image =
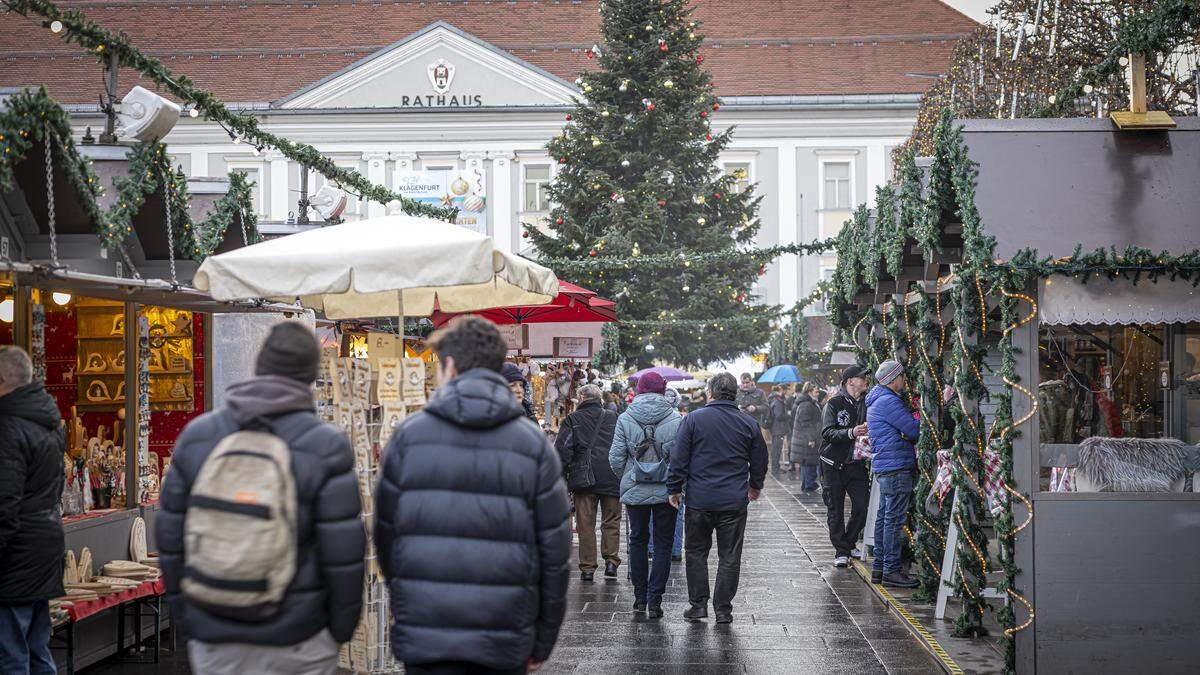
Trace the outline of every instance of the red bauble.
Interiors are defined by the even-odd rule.
[[[611,193],[610,198],[612,201],[616,201],[619,197],[618,193],[613,192],[615,193]]]
[[[566,121],[572,121],[573,118],[572,115],[568,114],[565,117]]]
[[[523,238],[527,238],[530,236],[528,231],[522,231],[522,236]]]
[[[706,135],[706,140],[711,142],[713,140],[713,136],[711,134],[707,134],[709,135]]]
[[[665,207],[667,203],[666,200],[659,200],[658,203],[659,206],[661,206]]]
[[[665,41],[660,39],[659,42],[659,48],[661,52],[666,52],[668,51],[668,47]]]
[[[557,220],[555,221],[557,225],[562,225],[564,221],[563,218],[560,217],[555,219]]]
[[[717,200],[721,199],[721,193],[714,193],[713,198]]]
[[[740,302],[744,302],[745,300],[745,296],[744,294],[737,296],[737,301]]]
[[[697,55],[696,58],[696,62],[699,63],[703,63],[704,59],[703,55]]]
[[[713,111],[721,109],[720,108],[720,104],[715,102],[714,102],[712,106]]]
[[[645,106],[648,111],[652,111],[655,109],[655,105],[653,103],[649,103]]]
[[[598,253],[595,249],[591,249],[588,254],[591,257],[596,257]]]
[[[706,111],[701,111],[700,116],[703,118],[707,118],[708,116],[708,112]]]
[[[568,161],[568,157],[565,156],[560,158],[559,159],[560,164],[566,164]]]

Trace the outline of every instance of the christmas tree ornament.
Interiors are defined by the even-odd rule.
[[[614,192],[615,193],[611,193],[610,198],[613,202],[617,200],[619,195],[618,194]]]
[[[593,258],[597,256],[598,254],[597,250],[595,249],[590,249],[588,255]]]
[[[668,79],[662,84],[665,88],[669,89],[673,88],[674,84],[672,80]]]
[[[592,142],[592,146],[595,147],[602,145],[602,141],[597,137],[593,136],[591,140]]]
[[[601,56],[601,52],[600,48],[597,44],[593,44],[590,53],[591,57],[595,57],[597,58]]]
[[[1090,84],[1085,84],[1083,88],[1084,93],[1089,95],[1094,92],[1094,87]]]
[[[701,217],[697,218],[697,223],[701,225],[703,225],[707,222],[705,218]]]
[[[675,177],[673,173],[669,171],[664,171],[662,175],[662,179],[669,185],[674,183]]]
[[[693,199],[694,203],[702,205],[706,203],[706,198],[702,195],[696,195]]]
[[[701,111],[700,113],[700,117],[706,119],[708,116],[708,112],[706,111]]]
[[[713,140],[713,136],[710,134],[706,134],[706,140],[710,142]]]
[[[654,105],[651,100],[647,98],[642,98],[642,102],[646,109],[647,110],[654,110]]]
[[[630,164],[629,160],[625,159],[626,160],[622,160],[621,165],[623,168],[627,168],[631,165]]]
[[[619,196],[617,200],[616,200],[618,204],[623,204],[625,203],[625,199],[623,196]]]
[[[575,83],[578,87],[579,86],[583,84],[583,82],[582,78],[576,78]]]
[[[681,290],[684,292],[689,292],[690,290],[690,286],[685,284],[682,288]]]
[[[652,32],[654,28],[653,27],[652,25],[648,24],[647,24],[645,28],[647,32]]]
[[[665,207],[667,203],[666,200],[660,200],[659,199],[658,204],[660,207]]]
[[[720,104],[716,102],[715,101],[712,105],[712,109],[715,111],[720,109]]]
[[[720,200],[721,198],[721,193],[717,192],[718,193],[714,193],[713,198],[717,200]]]
[[[628,80],[622,80],[618,88],[619,92],[626,92],[628,89]]]
[[[668,48],[667,44],[664,40],[660,39],[659,42],[659,48],[660,52],[667,52]]]
[[[588,84],[583,85],[583,90],[585,93],[589,93],[592,91],[592,87]]]
[[[530,235],[528,231],[527,230],[523,230],[522,233],[522,237],[525,238],[529,238]]]
[[[606,118],[610,116],[610,112],[608,110],[604,110],[602,111],[601,112],[601,116]]]
[[[569,161],[567,156],[562,156],[564,157],[559,158],[559,163],[561,164],[565,164]]]
[[[566,121],[572,121],[573,118],[571,114],[567,114],[565,117]]]
[[[696,58],[696,63],[699,64],[703,63],[704,59],[703,55],[697,55]]]
[[[562,225],[564,221],[562,217],[559,217],[555,219],[555,223],[558,225]]]

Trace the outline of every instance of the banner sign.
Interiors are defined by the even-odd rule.
[[[484,235],[488,235],[486,204],[485,180],[482,170],[464,170],[409,171],[397,173],[395,177],[395,191],[408,198],[440,207],[455,207],[459,209],[456,224]]]

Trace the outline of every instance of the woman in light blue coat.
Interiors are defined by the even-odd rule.
[[[648,372],[638,380],[637,394],[630,406],[618,419],[609,455],[610,464],[615,474],[621,477],[621,502],[626,505],[629,521],[630,578],[635,589],[635,611],[647,611],[651,618],[662,617],[661,601],[670,572],[670,556],[674,535],[677,512],[668,502],[666,478],[669,459],[682,416],[664,397],[665,381],[658,373]],[[654,549],[657,553],[649,570],[647,551],[652,520],[655,524]]]

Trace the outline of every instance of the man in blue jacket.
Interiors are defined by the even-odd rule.
[[[717,623],[732,623],[732,602],[738,587],[742,549],[749,502],[758,499],[767,471],[768,451],[756,419],[737,407],[738,383],[731,374],[722,373],[709,380],[708,387],[710,402],[705,407],[685,417],[676,435],[667,484],[671,504],[678,509],[682,494],[686,492],[685,531],[686,570],[690,608],[683,613],[686,620],[695,621],[706,617],[709,597],[708,559],[715,530],[719,559],[714,593],[712,597]]]
[[[915,588],[919,582],[900,571],[902,535],[916,470],[915,444],[921,427],[901,395],[907,389],[902,363],[888,359],[876,369],[875,378],[878,383],[867,396],[867,426],[873,454],[872,469],[879,486],[880,496],[874,535],[875,555],[872,576],[872,582],[902,588]]]

